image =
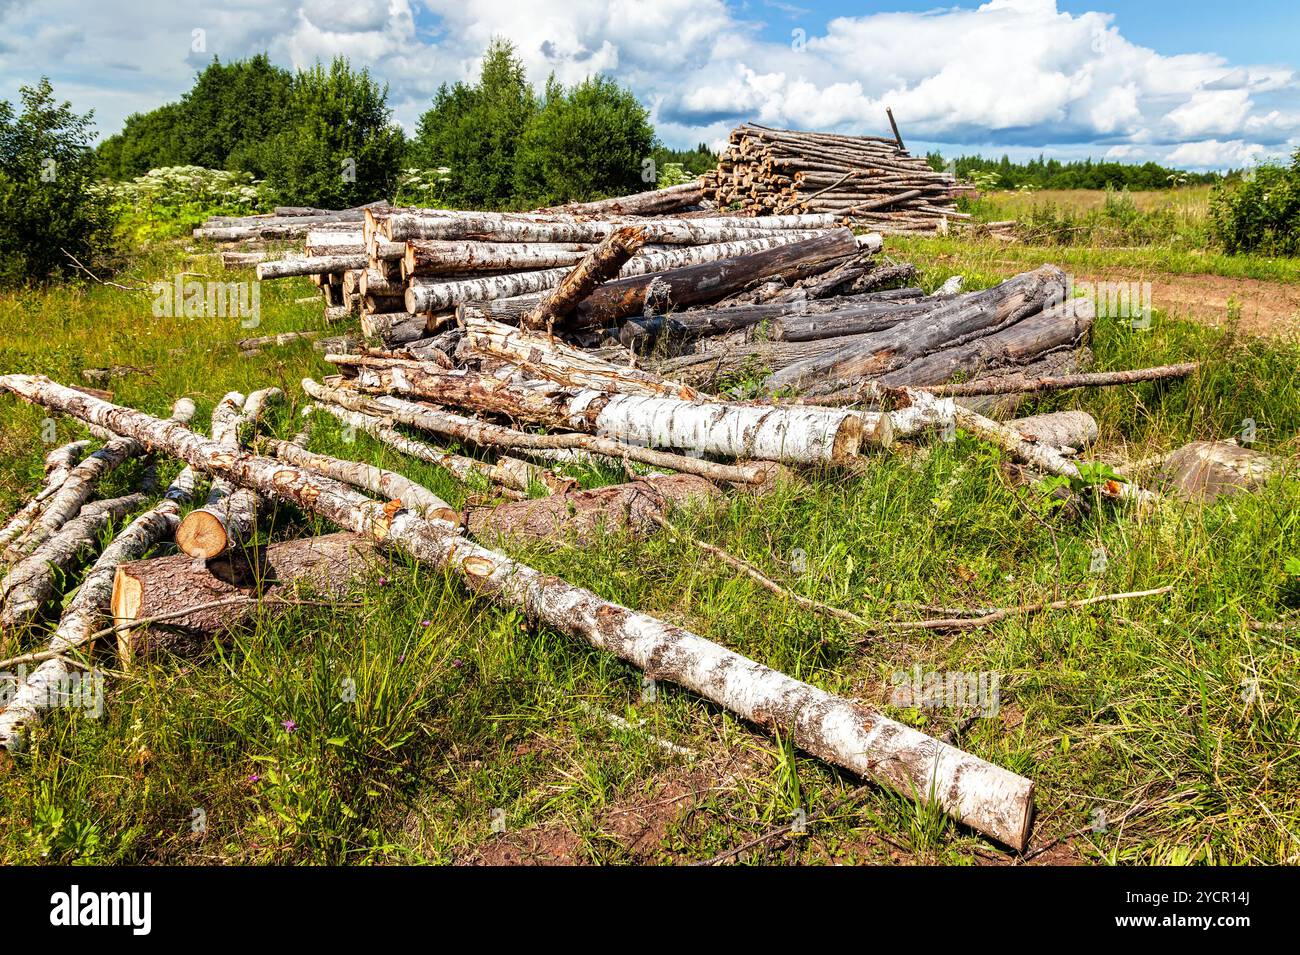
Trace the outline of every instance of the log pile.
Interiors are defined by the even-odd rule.
[[[747,123],[734,130],[716,169],[701,177],[706,193],[720,209],[737,208],[750,215],[829,213],[866,224],[885,233],[928,232],[946,228],[949,221],[970,218],[955,208],[956,182],[951,174],[933,171],[925,160],[909,155],[898,139],[775,129]]]
[[[710,289],[706,273],[687,270],[706,266],[732,274],[707,300],[715,300],[752,282],[776,277],[797,278],[856,252],[851,234],[835,231],[836,217],[828,215],[773,217],[758,221],[742,217],[717,217],[703,211],[661,216],[659,211],[698,207],[700,188],[691,185],[536,213],[488,213],[447,210],[370,208],[361,220],[327,223],[304,230],[304,253],[256,262],[259,280],[307,275],[321,290],[330,319],[359,314],[362,334],[370,344],[392,350],[428,338],[455,324],[456,309],[463,305],[489,305],[508,314],[532,307],[567,275],[589,252],[617,230],[638,225],[644,229],[638,249],[621,264],[621,274],[646,286],[678,272],[695,293]],[[807,248],[800,244],[816,237],[823,242]]]

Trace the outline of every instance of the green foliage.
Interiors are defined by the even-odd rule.
[[[33,87],[21,86],[22,112],[16,116],[9,102],[0,102],[0,286],[35,280],[44,280],[73,268],[69,254],[90,265],[112,250],[113,216],[109,198],[91,188],[97,163],[90,147],[92,116],[73,113],[70,103],[57,104],[48,77]]]
[[[675,184],[664,180],[668,166],[678,166],[682,171],[682,181],[688,181],[715,168],[718,161],[718,154],[709,148],[706,143],[701,143],[693,149],[687,150],[671,149],[662,145],[657,145],[651,154],[659,174],[658,185],[664,187]]]
[[[514,208],[587,200],[651,189],[656,178],[649,170],[664,171],[664,164],[648,162],[654,156],[655,140],[647,112],[629,91],[608,78],[594,77],[568,90],[551,77],[540,100],[533,93],[523,66],[510,42],[495,39],[484,55],[479,81],[440,87],[432,106],[421,118],[408,157],[410,165],[425,169],[445,169],[437,195],[439,202],[474,208]],[[696,153],[685,153],[690,163],[701,161]]]
[[[452,182],[449,166],[431,169],[409,168],[402,171],[397,180],[397,189],[394,199],[395,204],[402,206],[414,206],[426,208],[446,208],[449,201],[449,193]]]
[[[1232,184],[1226,183],[1216,190],[1211,200],[1211,219],[1214,236],[1229,253],[1250,252],[1272,255],[1300,255],[1300,150],[1296,151],[1290,165],[1269,164],[1259,167],[1252,176],[1244,177]]]
[[[265,143],[290,120],[289,105],[293,75],[272,63],[264,53],[246,60],[224,65],[216,59],[197,76],[194,86],[176,103],[167,104],[150,112],[129,116],[121,132],[105,140],[97,149],[103,174],[115,179],[129,179],[143,175],[150,169],[172,166],[190,166],[247,171],[258,177],[265,175]]]
[[[530,205],[551,205],[574,201],[588,201],[608,195],[627,194],[652,188],[656,178],[650,160],[655,136],[646,111],[631,92],[610,79],[598,75],[566,91],[551,81],[542,106],[523,130],[515,160],[515,193]]]
[[[522,62],[515,55],[513,44],[503,40],[494,40],[484,55],[479,81],[472,86],[462,82],[440,86],[431,108],[422,115],[409,152],[409,164],[423,168],[447,167],[451,173],[447,193],[452,202],[476,208],[500,208],[511,204],[514,192],[515,154],[520,135],[538,109],[536,98],[529,87]]]
[[[976,156],[962,156],[952,160],[945,159],[940,153],[932,152],[925,157],[935,171],[952,170],[961,181],[976,182],[976,175],[987,184],[981,188],[1015,189],[1027,186],[1040,189],[1115,189],[1148,190],[1174,188],[1184,185],[1215,183],[1221,177],[1216,173],[1191,173],[1160,166],[1153,162],[1134,164],[1115,162],[1094,162],[1091,158],[1066,162],[1042,157],[1023,163],[1013,163],[1006,154],[999,160]]]
[[[390,120],[386,86],[381,87],[366,70],[353,71],[346,58],[336,58],[328,68],[319,64],[294,76],[285,123],[281,131],[268,140],[263,158],[267,186],[282,203],[337,208],[357,205],[393,193],[405,147],[404,135]]]
[[[207,169],[195,166],[176,166],[150,170],[147,174],[125,183],[104,183],[97,187],[110,195],[120,216],[120,229],[138,243],[182,234],[212,215],[245,215],[268,210],[270,205],[264,190],[249,173]]]

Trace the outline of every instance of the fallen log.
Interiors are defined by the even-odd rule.
[[[612,437],[624,443],[656,448],[670,448],[734,458],[809,464],[841,464],[858,455],[862,443],[884,447],[893,441],[886,415],[807,407],[777,408],[578,389],[516,386],[493,377],[466,371],[433,371],[413,362],[406,366],[369,367],[367,360],[358,358],[352,386],[367,393],[420,397],[445,405],[502,415],[538,424]]]
[[[523,612],[525,617],[579,638],[638,667],[653,679],[676,683],[762,727],[788,731],[796,745],[808,752],[923,803],[934,803],[960,821],[1019,850],[1028,843],[1033,811],[1033,783],[851,701],[787,676],[688,631],[624,607],[467,540],[445,522],[421,519],[408,510],[393,511],[330,479],[211,441],[183,427],[67,389],[39,376],[0,375],[0,386],[59,411],[140,440],[193,466],[314,513],[356,533],[373,538],[460,577],[472,592]]]
[[[194,559],[211,559],[248,542],[253,535],[261,502],[256,494],[248,489],[236,487],[221,479],[213,480],[206,504],[189,512],[180,523],[175,535],[177,544],[183,553]],[[211,428],[212,439],[229,447],[239,448],[239,418],[247,399],[241,394],[232,392],[225,395],[213,410]]]
[[[111,613],[115,625],[126,625],[141,620],[170,615],[166,623],[119,631],[117,646],[119,659],[127,666],[162,652],[187,653],[212,644],[213,640],[254,617],[260,609],[288,606],[269,600],[236,605],[227,601],[237,596],[285,597],[306,588],[327,598],[342,599],[366,571],[381,560],[373,539],[344,532],[273,543],[249,556],[227,555],[202,565],[181,554],[124,563],[118,567],[112,584]]]
[[[61,488],[91,442],[86,440],[78,440],[59,446],[45,456],[45,469],[43,486],[28,502],[13,515],[0,532],[0,549],[6,549],[25,533],[39,514],[46,500]]]
[[[109,437],[105,444],[71,469],[62,485],[48,498],[48,502],[23,538],[6,550],[6,560],[11,563],[32,553],[78,513],[92,497],[101,478],[130,459],[145,452],[139,442],[119,437]],[[193,402],[186,398],[177,399],[173,409],[171,421],[183,423],[191,419],[195,410]]]
[[[66,609],[49,641],[49,649],[56,651],[83,647],[109,611],[114,578],[119,564],[138,558],[176,529],[180,506],[193,495],[195,473],[188,465],[167,490],[163,501],[131,522],[104,550],[84,579]],[[39,720],[42,712],[63,702],[69,672],[68,665],[62,657],[53,657],[42,662],[18,685],[8,705],[0,715],[0,745],[11,750],[20,744],[27,730]],[[168,421],[149,418],[161,428],[187,429],[175,419]],[[104,420],[92,422],[116,430]],[[142,442],[153,448],[155,443],[145,437]]]
[[[346,389],[322,385],[310,379],[303,379],[303,390],[319,402],[336,404],[346,409],[390,420],[480,446],[520,450],[559,449],[584,451],[618,461],[627,460],[729,483],[762,485],[767,483],[770,467],[761,465],[725,465],[705,460],[627,444],[592,434],[540,434],[526,433],[464,417],[423,405],[385,396],[369,398]]]
[[[922,389],[938,396],[956,397],[1032,393],[1090,387],[1108,387],[1157,380],[1185,377],[1194,373],[1199,368],[1200,362],[1184,363],[1130,370],[1083,373],[1051,377],[1001,377],[954,384],[932,385]]]
[[[562,326],[580,302],[584,300],[602,283],[617,276],[623,267],[645,242],[644,230],[637,227],[625,227],[616,230],[582,258],[575,268],[521,320],[521,327],[533,330],[546,329],[549,334],[557,322]]]
[[[1188,444],[1169,455],[1161,467],[1161,477],[1183,500],[1210,501],[1224,494],[1234,494],[1257,489],[1279,470],[1279,461],[1274,457],[1241,447],[1230,441],[1201,441]]]

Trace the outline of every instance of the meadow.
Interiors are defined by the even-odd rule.
[[[1037,782],[1038,817],[1030,850],[1021,858],[908,799],[849,777],[668,684],[647,692],[637,669],[467,595],[456,581],[399,557],[336,604],[271,612],[198,657],[156,659],[125,673],[101,656],[109,681],[103,717],[55,710],[0,773],[0,861],[8,863],[463,863],[467,862],[750,863],[1294,863],[1300,860],[1300,720],[1296,629],[1267,627],[1300,612],[1300,485],[1293,477],[1300,438],[1300,345],[1292,335],[1247,335],[1226,311],[1219,325],[1166,312],[1159,303],[1149,330],[1102,318],[1095,328],[1094,367],[1105,370],[1199,359],[1201,371],[1185,380],[1040,397],[1021,413],[1081,407],[1099,420],[1098,458],[1119,467],[1197,439],[1233,437],[1254,420],[1258,448],[1288,463],[1263,490],[1202,505],[1173,500],[1141,513],[1106,503],[1055,508],[1041,483],[1023,481],[998,451],[964,436],[899,446],[853,471],[812,472],[764,497],[732,495],[720,506],[674,515],[674,533],[584,548],[571,541],[501,546],[515,556],[626,605],[654,613],[799,678],[865,702]],[[116,402],[163,415],[181,394],[195,399],[201,423],[224,392],[279,385],[289,398],[271,429],[286,438],[302,428],[300,379],[332,371],[306,342],[242,357],[233,342],[246,335],[326,327],[305,279],[264,284],[256,332],[231,319],[154,317],[147,285],[185,271],[216,280],[249,280],[183,240],[156,242],[108,286],[88,281],[0,295],[0,372],[37,372],[77,384],[86,368],[121,368],[108,385]],[[1299,277],[1297,261],[1223,257],[1173,238],[1132,248],[945,238],[889,240],[887,254],[918,264],[927,289],[958,272],[975,288],[1049,260],[1079,271],[1099,266],[1245,278],[1283,289]],[[859,632],[841,620],[804,610],[706,557],[695,538],[746,558],[797,592],[879,621],[927,615],[924,607],[994,607],[1172,586],[1164,596],[1028,615],[962,633]],[[40,484],[44,412],[5,397],[0,402],[0,513],[10,513]],[[400,470],[458,506],[487,492],[315,417],[311,448]],[[915,670],[999,675],[999,705],[981,710],[900,707],[892,690]],[[281,506],[258,531],[271,540],[313,520]],[[129,488],[141,475],[138,462],[110,476],[104,492]],[[621,474],[592,469],[574,473],[586,487],[620,481]],[[57,443],[81,434],[74,422],[58,421]],[[1088,213],[1089,197],[1071,196],[1074,221]],[[1016,195],[981,218],[1009,218]]]

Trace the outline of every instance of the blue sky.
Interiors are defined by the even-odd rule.
[[[216,55],[227,61],[265,50],[282,65],[301,67],[342,53],[389,83],[395,118],[410,130],[440,83],[474,76],[482,50],[494,35],[510,38],[539,87],[551,72],[568,84],[601,72],[629,85],[649,108],[662,138],[671,145],[720,144],[734,125],[743,121],[853,133],[885,132],[884,107],[893,107],[910,147],[965,153],[1155,160],[1188,168],[1228,168],[1288,155],[1300,145],[1300,1],[1262,0],[1241,4],[1155,0],[994,0],[948,5],[902,0],[870,2],[787,0],[385,0],[123,0],[95,5],[82,0],[0,0],[0,98],[14,99],[18,85],[50,74],[57,91],[80,109],[94,108],[101,132],[115,132],[127,115],[175,99],[190,86],[195,70]]]

